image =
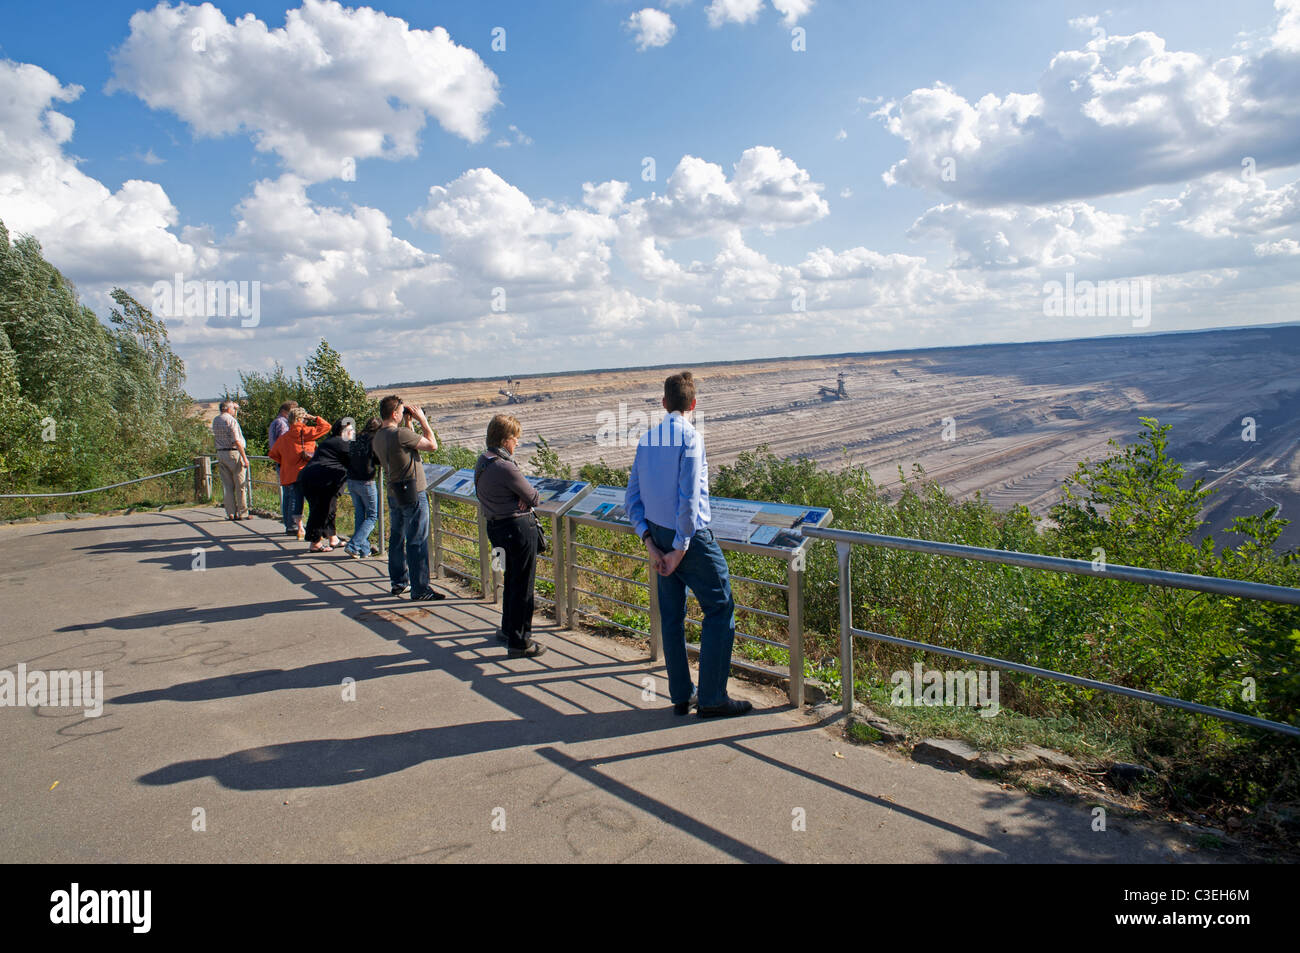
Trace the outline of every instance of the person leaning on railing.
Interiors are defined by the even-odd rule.
[[[353,558],[362,558],[379,554],[379,550],[369,542],[369,535],[378,522],[378,494],[376,479],[379,463],[372,450],[373,436],[383,424],[378,417],[372,417],[352,442],[349,449],[347,486],[353,502],[355,531],[345,547],[345,552]]]
[[[222,400],[219,406],[220,412],[211,425],[223,490],[223,502],[227,520],[246,520],[248,516],[245,481],[249,466],[244,436],[237,420],[239,405],[236,401]]]
[[[282,489],[287,497],[286,535],[295,535],[300,539],[306,538],[302,520],[304,498],[297,483],[300,470],[309,463],[316,448],[316,439],[329,433],[331,426],[329,421],[310,415],[302,407],[294,407],[290,413],[291,422],[289,428],[268,451],[268,455],[279,467],[279,477]]]
[[[530,637],[535,606],[534,591],[540,529],[533,509],[540,501],[540,494],[523,476],[513,458],[521,432],[521,424],[514,416],[498,414],[488,424],[486,439],[487,450],[478,457],[474,472],[477,497],[486,519],[488,537],[493,547],[504,554],[504,591],[499,639],[507,643],[509,658],[537,657],[547,649]]]

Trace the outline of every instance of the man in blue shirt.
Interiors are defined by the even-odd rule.
[[[301,507],[295,503],[295,497],[301,490],[296,483],[281,486],[281,511],[286,535],[297,536],[297,518],[294,510],[301,512]],[[268,429],[268,451],[284,433],[288,431],[290,425],[289,413],[299,405],[292,399],[282,402],[277,415],[271,422]],[[278,481],[279,464],[275,466]]]
[[[664,654],[675,713],[685,715],[697,699],[699,717],[726,717],[745,714],[753,709],[750,702],[730,699],[726,691],[735,633],[734,608],[727,563],[708,526],[710,519],[707,464],[702,437],[684,416],[696,407],[695,383],[689,371],[666,379],[662,404],[669,415],[640,437],[624,500],[629,520],[645,543],[657,580]],[[694,593],[704,613],[700,645],[698,697],[693,692],[685,641],[686,588]]]

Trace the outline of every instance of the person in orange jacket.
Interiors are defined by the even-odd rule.
[[[286,521],[290,512],[296,524],[296,530],[286,530],[286,535],[296,535],[300,540],[305,538],[302,516],[305,497],[297,485],[298,475],[315,453],[316,439],[330,433],[331,423],[323,418],[310,415],[299,406],[290,411],[290,427],[268,451],[268,456],[279,466],[279,476],[285,499]]]

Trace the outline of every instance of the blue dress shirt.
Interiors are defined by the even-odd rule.
[[[679,412],[674,411],[640,437],[630,474],[625,500],[627,515],[639,537],[648,531],[647,521],[675,530],[673,548],[686,551],[695,532],[707,527],[710,520],[707,463],[702,436]]]

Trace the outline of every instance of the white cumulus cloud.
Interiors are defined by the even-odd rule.
[[[1210,60],[1198,54],[1168,49],[1164,39],[1147,31],[1128,36],[1095,36],[1081,49],[1056,53],[1032,93],[987,94],[972,102],[942,83],[910,92],[900,100],[884,104],[873,114],[907,145],[907,154],[884,174],[885,181],[932,189],[968,202],[988,205],[1017,203],[1040,204],[1129,191],[1152,184],[1181,182],[1238,165],[1247,156],[1264,168],[1291,165],[1300,160],[1300,43],[1294,43],[1300,0],[1276,0],[1281,15],[1275,33],[1262,52]]]
[[[663,47],[670,41],[676,30],[670,15],[664,11],[653,8],[645,8],[632,14],[626,23],[626,27],[635,34],[637,49],[643,51],[652,47]]]
[[[115,191],[79,170],[75,159],[65,153],[76,127],[72,119],[55,108],[56,103],[75,101],[84,92],[79,85],[62,85],[57,78],[37,65],[0,61],[0,217],[14,238],[19,233],[33,234],[42,242],[46,256],[69,274],[86,281],[125,284],[133,280],[150,280],[194,267],[205,259],[199,250],[171,232],[180,216],[163,188],[154,182],[130,178]]]
[[[784,26],[793,27],[799,19],[808,13],[814,5],[814,0],[772,0],[774,8],[782,15]]]
[[[230,22],[214,5],[163,4],[131,15],[129,36],[113,54],[114,73],[107,89],[130,91],[153,108],[172,111],[200,136],[250,135],[259,150],[277,153],[291,171],[314,182],[343,176],[346,161],[376,157],[408,157],[418,155],[420,134],[430,117],[454,135],[476,143],[486,135],[485,115],[498,103],[498,79],[473,50],[455,44],[445,29],[412,30],[405,21],[369,8],[350,9],[330,0],[304,0],[303,7],[287,12],[285,26],[273,29],[250,13]]]
[[[726,23],[748,23],[756,20],[763,6],[763,0],[712,0],[706,12],[711,27],[719,27]]]

